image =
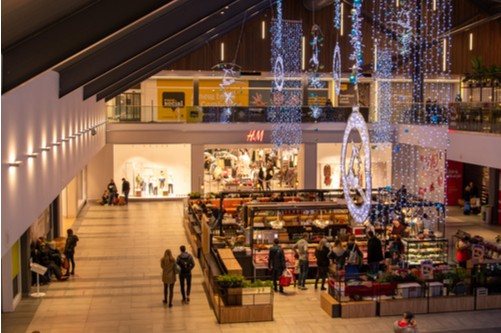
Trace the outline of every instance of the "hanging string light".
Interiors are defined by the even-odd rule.
[[[352,52],[350,55],[349,59],[355,62],[354,65],[355,72],[350,77],[350,82],[355,85],[358,81],[363,62],[362,46],[362,18],[361,16],[362,0],[354,0],[353,5],[351,12],[352,24],[352,28],[350,34],[350,43],[352,47]]]

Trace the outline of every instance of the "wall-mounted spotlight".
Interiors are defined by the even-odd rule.
[[[11,167],[19,167],[22,163],[21,161],[17,160],[15,161],[8,162],[8,166]]]
[[[46,147],[41,147],[41,151],[45,151],[46,152],[51,150],[50,146],[44,146]]]
[[[38,153],[34,152],[29,152],[31,153],[27,153],[26,156],[26,157],[31,158],[36,158],[38,157]]]
[[[91,135],[94,136],[98,133],[97,132],[95,128],[92,128],[91,131]]]
[[[61,141],[64,142],[68,142],[69,140],[69,138],[62,138]]]
[[[53,141],[52,146],[60,146],[61,144],[61,142],[57,141],[59,142],[54,142]]]

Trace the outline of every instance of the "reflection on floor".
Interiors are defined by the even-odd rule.
[[[307,291],[299,291],[292,287],[286,288],[287,295],[275,295],[274,322],[218,325],[203,291],[201,270],[198,264],[194,271],[193,288],[190,305],[182,305],[177,284],[173,308],[167,308],[162,303],[162,287],[159,261],[166,247],[177,253],[180,245],[187,242],[181,223],[183,207],[181,202],[142,202],[132,203],[125,207],[91,206],[85,209],[73,227],[80,238],[76,251],[76,275],[67,282],[54,282],[44,288],[48,295],[41,300],[29,298],[23,299],[15,312],[2,315],[2,332],[139,332],[143,333],[150,332],[302,332],[391,332],[395,317],[352,319],[331,319],[319,308],[319,292],[310,287]],[[474,328],[483,328],[481,332],[488,332],[488,328],[501,328],[501,310],[461,313],[449,313],[417,316],[420,332],[440,332],[447,331],[474,332]],[[469,227],[496,233],[500,230],[485,228],[481,223]]]

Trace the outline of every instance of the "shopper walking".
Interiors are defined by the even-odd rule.
[[[183,303],[187,304],[190,300],[191,284],[192,277],[191,270],[195,267],[195,263],[192,255],[186,251],[186,248],[183,244],[180,248],[181,252],[177,258],[176,262],[180,269],[179,277],[180,281],[180,286],[182,298]]]
[[[298,285],[300,290],[306,290],[305,284],[308,273],[309,266],[308,261],[308,244],[307,240],[309,236],[308,233],[304,233],[302,238],[296,242],[293,248],[296,252],[299,262],[299,268],[300,272],[298,278]]]
[[[115,184],[113,179],[111,179],[110,182],[107,187],[109,193],[108,204],[109,205],[111,206],[114,202],[115,198],[116,198],[117,190],[116,184]]]
[[[330,262],[329,257],[330,250],[327,239],[323,238],[320,241],[316,250],[315,249],[315,254],[317,261],[317,272],[315,282],[315,289],[319,288],[318,287],[318,282],[321,278],[321,290],[326,290],[325,285],[325,280],[326,280]]]
[[[369,266],[370,272],[373,274],[378,274],[380,262],[383,260],[382,246],[381,242],[375,235],[373,231],[368,231],[367,255],[368,253],[367,259]]]
[[[129,181],[128,181],[124,178],[122,178],[122,192],[125,198],[125,204],[128,205],[128,200],[130,189],[130,185]]]
[[[168,297],[169,307],[172,307],[173,293],[174,289],[174,285],[176,281],[176,276],[177,270],[176,261],[172,254],[171,249],[166,249],[162,258],[160,262],[162,270],[162,279],[164,286],[164,294],[163,303],[167,305],[167,293]]]
[[[75,271],[75,262],[74,260],[75,248],[79,239],[77,235],[75,235],[72,229],[67,229],[67,237],[65,245],[64,253],[68,261],[68,268],[66,274],[68,277],[70,274],[70,265],[71,267],[71,275],[74,275]]]
[[[270,248],[268,258],[268,268],[271,272],[272,275],[273,285],[276,293],[278,288],[280,293],[284,293],[283,286],[281,285],[277,288],[277,282],[283,272],[286,268],[286,264],[284,252],[280,245],[278,239],[274,239],[274,245]]]
[[[393,329],[394,327],[394,333],[416,333],[418,332],[417,328],[417,324],[415,320],[414,321],[414,316],[412,312],[407,311],[403,314],[403,318],[394,322]]]

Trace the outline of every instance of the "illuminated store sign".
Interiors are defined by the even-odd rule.
[[[246,141],[249,142],[263,142],[264,136],[264,130],[250,130],[247,135],[246,137]]]

